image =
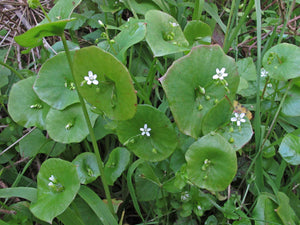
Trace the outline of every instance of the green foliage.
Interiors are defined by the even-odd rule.
[[[99,224],[230,224],[299,224],[300,108],[299,40],[297,31],[290,19],[299,15],[298,3],[284,0],[280,6],[269,0],[263,4],[256,0],[227,2],[223,1],[130,0],[126,1],[80,0],[57,0],[51,9],[45,10],[39,2],[28,1],[29,6],[42,11],[45,17],[38,25],[14,38],[18,45],[29,48],[20,56],[17,49],[0,49],[0,130],[0,167],[2,212],[15,212],[1,216],[1,224],[64,224],[68,225]],[[1,37],[10,34],[5,30],[0,30]],[[39,56],[37,61],[31,59],[37,51]],[[24,54],[37,47],[30,56]],[[26,70],[14,69],[26,65]]]

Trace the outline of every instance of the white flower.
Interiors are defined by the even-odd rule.
[[[261,70],[261,77],[266,77],[268,75],[268,71],[266,71],[263,67]]]
[[[235,117],[232,117],[231,120],[232,122],[236,122],[238,127],[239,125],[240,127],[241,123],[242,121],[243,123],[247,121],[243,118],[245,115],[245,113],[242,113],[238,114],[240,113],[235,113]]]
[[[150,136],[150,132],[148,131],[151,131],[151,128],[148,128],[146,123],[145,125],[144,123],[144,127],[139,129],[141,130],[139,131],[142,131],[141,135],[145,135],[146,133],[146,136]]]
[[[198,204],[197,208],[200,212],[202,209],[203,208],[199,205]]]
[[[269,84],[268,82],[267,87],[272,88],[272,84],[270,82]]]
[[[180,25],[179,24],[175,22],[169,22],[172,27],[176,27]]]
[[[225,73],[225,68],[223,67],[220,71],[217,67],[216,72],[215,76],[214,74],[212,78],[216,80],[219,79],[219,80],[223,80],[225,76],[226,78],[228,75],[228,73]]]
[[[50,187],[55,187],[54,183],[53,182],[49,182],[48,185]]]
[[[181,196],[181,201],[188,201],[190,197],[189,193],[186,191],[182,193]]]
[[[84,77],[84,78],[87,82],[88,86],[89,85],[93,83],[93,84],[98,85],[99,82],[98,81],[96,78],[97,78],[97,76],[95,73],[94,75],[92,71],[89,71],[88,74],[89,75]]]
[[[100,26],[104,27],[104,23],[100,20],[98,20],[98,22],[100,25]]]
[[[55,179],[54,175],[51,175],[49,178],[49,180],[55,183],[57,182],[56,177]],[[50,181],[50,183],[51,183],[51,182]]]

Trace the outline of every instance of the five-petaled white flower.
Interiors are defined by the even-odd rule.
[[[266,77],[268,75],[268,71],[266,71],[263,67],[261,70],[261,77]]]
[[[144,124],[144,127],[139,129],[141,130],[139,131],[142,131],[141,135],[143,135],[150,136],[150,132],[148,131],[151,131],[151,128],[148,128],[147,124]]]
[[[238,114],[240,113],[235,113],[235,117],[232,117],[231,120],[232,122],[236,122],[238,127],[239,125],[240,127],[241,123],[242,121],[243,123],[247,121],[243,118],[245,115],[245,113],[242,113]]]
[[[84,78],[87,82],[88,85],[93,84],[98,85],[99,82],[98,81],[96,78],[97,78],[97,76],[95,73],[94,75],[92,71],[89,71],[88,74],[89,75],[84,77]]]
[[[214,74],[212,78],[216,80],[218,79],[219,80],[223,80],[225,79],[223,78],[228,76],[228,73],[225,73],[225,68],[223,67],[220,71],[217,67],[216,72],[215,76]]]

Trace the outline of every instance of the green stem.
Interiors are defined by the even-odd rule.
[[[0,60],[0,65],[1,65],[7,68],[17,75],[19,78],[20,79],[22,80],[23,79],[25,78],[21,75],[22,74],[17,71],[12,67],[5,63],[1,61]]]
[[[92,126],[87,110],[84,100],[78,91],[77,91],[84,115],[89,131],[92,143],[96,157],[98,165],[101,175],[101,179],[104,189],[106,195],[107,203],[108,201],[108,206],[112,214],[115,215],[109,189],[104,173],[104,164],[101,158],[98,146]],[[65,51],[68,61],[73,79],[74,81],[75,79],[74,74],[71,57],[67,44],[66,39],[64,33],[61,36]],[[75,86],[76,90],[78,90],[78,86],[75,81]]]
[[[262,165],[261,144],[261,113],[260,104],[261,100],[260,95],[260,90],[261,68],[261,9],[260,4],[261,6],[260,0],[255,0],[256,13],[257,29],[257,63],[256,67],[257,71],[257,78],[256,99],[256,103],[255,122],[254,120],[255,128],[255,136],[256,152],[258,156],[258,158],[255,164],[256,183],[260,191],[264,188],[264,185],[262,169]]]
[[[40,2],[39,1],[39,5],[44,14],[50,24],[52,22],[47,13]]]

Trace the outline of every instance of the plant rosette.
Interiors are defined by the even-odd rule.
[[[117,134],[121,143],[123,144],[136,155],[141,158],[148,161],[160,161],[167,158],[172,154],[175,149],[177,145],[177,136],[174,128],[169,120],[164,113],[153,107],[148,105],[138,105],[136,114],[132,119],[125,121],[119,121],[117,127]]]

